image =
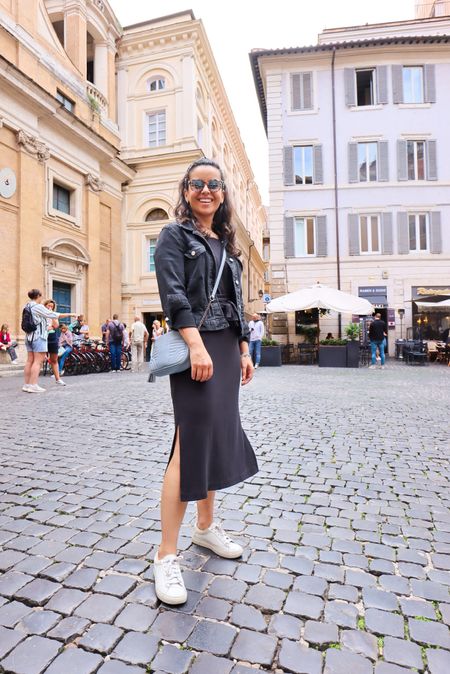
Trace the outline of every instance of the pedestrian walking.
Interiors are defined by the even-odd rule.
[[[255,368],[259,368],[261,357],[262,340],[264,336],[264,325],[259,314],[254,313],[250,322],[249,321],[250,337],[249,352],[254,364]]]
[[[113,314],[113,320],[108,324],[107,337],[107,342],[109,343],[109,347],[111,360],[111,370],[114,372],[119,372],[121,367],[121,360],[124,331],[124,327],[118,318],[118,314]]]
[[[21,390],[31,393],[41,393],[47,390],[37,384],[40,371],[48,350],[47,338],[48,336],[48,320],[53,319],[76,316],[71,313],[59,313],[55,311],[51,311],[42,305],[42,292],[38,289],[33,289],[28,292],[29,302],[25,305],[22,315],[22,327],[26,334],[25,344],[27,352],[27,359],[24,370],[24,384]]]
[[[59,339],[60,332],[59,331],[59,321],[55,318],[48,318],[47,325],[47,358],[57,385],[66,386],[65,382],[61,378],[58,363]],[[53,313],[56,312],[56,304],[54,300],[49,299],[44,302],[44,307]]]
[[[8,324],[4,323],[1,327],[0,334],[0,350],[7,352],[11,359],[14,364],[18,357],[17,356],[16,349],[18,345],[17,342],[12,340],[9,332],[9,328]]]
[[[59,371],[61,377],[64,373],[64,365],[67,358],[73,349],[73,336],[66,324],[62,323],[60,325],[59,350],[58,348],[59,364]]]
[[[197,501],[197,521],[193,531],[193,542],[226,558],[238,558],[243,552],[242,546],[233,541],[214,518],[215,491],[234,485],[255,474],[258,468],[254,452],[242,428],[239,412],[239,386],[249,383],[254,372],[248,349],[248,327],[244,318],[241,282],[242,265],[236,245],[235,227],[231,221],[231,207],[222,171],[216,162],[202,157],[189,167],[179,186],[179,198],[176,210],[177,221],[166,225],[160,233],[155,252],[156,274],[164,312],[172,329],[178,330],[189,347],[191,368],[170,377],[171,392],[174,409],[175,429],[171,452],[163,483],[161,499],[161,543],[154,559],[155,591],[160,600],[173,605],[186,602],[187,594],[176,554],[180,528],[188,501]],[[226,259],[216,299],[210,306],[200,331],[197,327],[208,306],[213,283],[225,251]]]
[[[131,343],[131,354],[132,358],[131,363],[131,368],[134,373],[140,371],[144,361],[144,355],[149,335],[148,331],[145,325],[141,320],[140,316],[135,316],[133,324],[131,326],[129,335]]]
[[[108,326],[111,321],[111,318],[107,318],[103,324],[102,323],[101,330],[102,336],[102,340],[106,345],[107,341],[107,336]]]
[[[370,368],[373,369],[377,367],[377,348],[379,353],[380,363],[379,367],[384,369],[385,361],[385,352],[386,336],[387,336],[385,323],[381,318],[381,313],[376,313],[369,327],[369,337],[371,348],[371,363]]]

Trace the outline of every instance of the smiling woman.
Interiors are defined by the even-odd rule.
[[[191,368],[171,376],[171,390],[175,421],[175,430],[169,462],[164,478],[161,503],[161,519],[162,541],[155,558],[154,570],[156,595],[169,605],[186,602],[187,595],[176,556],[179,531],[188,501],[197,500],[197,523],[193,532],[193,542],[227,558],[240,558],[243,548],[233,541],[213,519],[215,490],[232,486],[255,474],[258,469],[254,452],[242,428],[239,412],[239,387],[249,382],[253,375],[253,366],[249,356],[247,324],[244,317],[241,277],[242,268],[235,242],[235,229],[231,220],[232,211],[223,174],[218,163],[202,157],[189,167],[179,186],[179,199],[176,209],[177,220],[162,229],[155,252],[156,273],[163,308],[172,329],[178,331],[188,346]],[[211,300],[217,281],[218,288],[215,300]]]

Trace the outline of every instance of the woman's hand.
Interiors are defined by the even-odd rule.
[[[254,368],[252,360],[248,353],[242,353],[241,356],[241,385],[245,385],[251,381],[253,377],[254,372]]]
[[[192,379],[196,381],[204,382],[212,378],[213,372],[213,364],[211,358],[203,344],[195,344],[190,347],[191,373]]]

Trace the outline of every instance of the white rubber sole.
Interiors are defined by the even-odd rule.
[[[192,541],[197,545],[208,549],[212,551],[219,556],[223,558],[230,559],[236,559],[242,556],[243,551],[234,552],[230,551],[224,551],[223,549],[213,545],[206,542],[200,537],[199,537],[194,533],[192,537]]]
[[[182,596],[175,598],[158,591],[156,588],[156,582],[155,585],[155,592],[158,599],[165,604],[174,606],[184,604],[187,600],[187,592]]]

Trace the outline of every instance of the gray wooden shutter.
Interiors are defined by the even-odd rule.
[[[441,215],[440,211],[435,211],[430,214],[430,253],[438,254],[442,252],[442,238],[441,219]]]
[[[377,104],[388,104],[388,97],[387,74],[387,66],[379,66],[376,68],[377,86]]]
[[[435,68],[435,64],[426,64],[424,67],[424,98],[425,102],[430,103],[436,103],[436,87]]]
[[[398,181],[404,181],[408,180],[408,174],[407,151],[407,141],[403,140],[397,140],[397,175]]]
[[[438,180],[437,169],[437,144],[436,140],[428,140],[426,143],[426,156],[427,180]]]
[[[355,70],[352,68],[344,68],[344,80],[345,98],[345,102],[347,106],[356,106],[356,98],[355,75]]]
[[[300,83],[300,79],[301,75],[297,73],[291,75],[291,106],[292,110],[301,110],[301,100]]]
[[[293,157],[293,146],[285,146],[283,149],[283,159],[284,181],[284,185],[288,186],[295,184],[294,172]]]
[[[393,235],[392,216],[392,212],[387,212],[382,214],[381,227],[381,248],[382,254],[393,254]]]
[[[408,216],[407,212],[397,212],[397,242],[398,254],[409,254],[409,235],[408,220]]]
[[[323,164],[322,145],[318,144],[313,147],[314,169],[314,184],[323,184],[324,179],[323,176]]]
[[[356,214],[348,214],[348,225],[349,247],[349,255],[360,255],[359,225],[359,216]]]
[[[392,65],[391,68],[392,79],[393,101],[394,104],[398,104],[403,103],[403,66],[399,65]]]
[[[284,219],[284,239],[285,257],[295,257],[295,250],[294,227],[294,217],[287,217],[287,215]]]
[[[348,159],[349,181],[350,183],[354,183],[359,182],[358,159],[358,143],[354,142],[348,142]]]
[[[303,93],[302,110],[309,110],[313,108],[313,80],[311,72],[304,72],[302,79],[303,89]]]
[[[326,215],[316,217],[316,257],[323,257],[327,256],[327,219]]]
[[[388,141],[378,141],[377,153],[378,167],[377,176],[378,174],[378,181],[389,181],[389,172],[388,149]]]

